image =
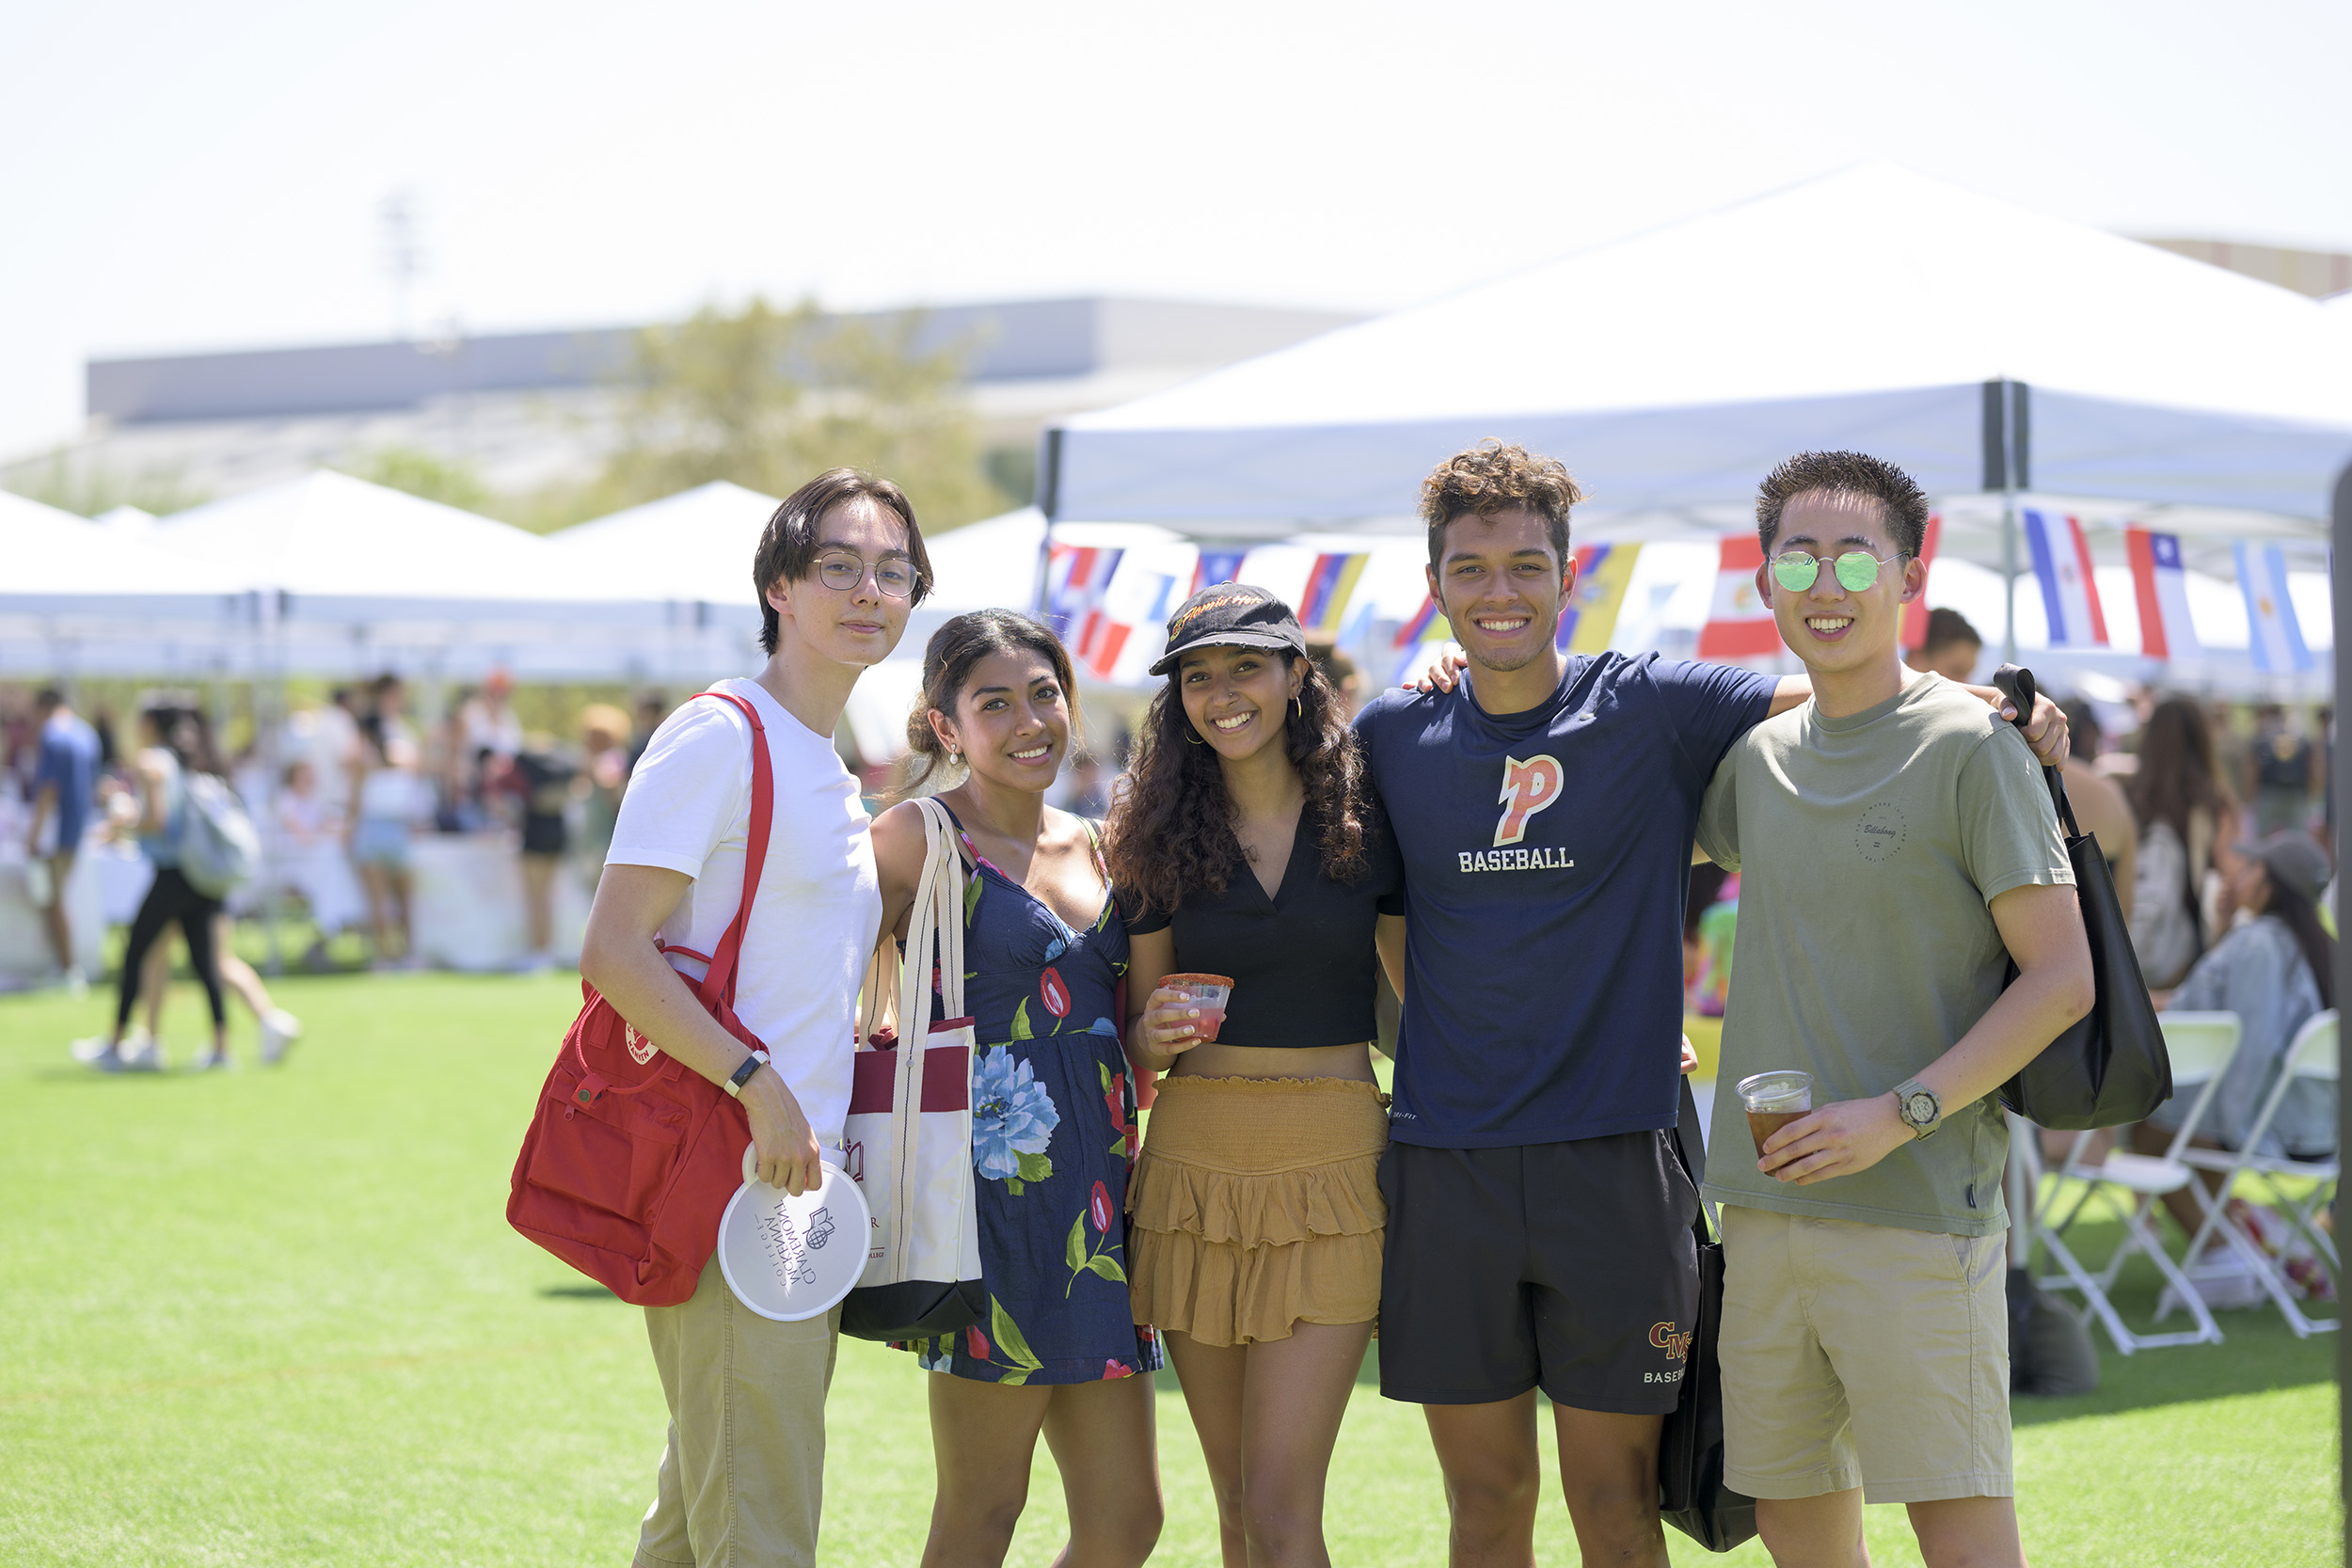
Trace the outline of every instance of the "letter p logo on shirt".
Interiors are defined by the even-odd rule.
[[[1550,755],[1541,755],[1523,761],[1506,757],[1506,768],[1500,800],[1505,808],[1499,821],[1493,843],[1496,847],[1518,843],[1523,838],[1529,817],[1553,804],[1560,795],[1563,780],[1561,765]]]

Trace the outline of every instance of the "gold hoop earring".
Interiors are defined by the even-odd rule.
[[[1294,695],[1294,710],[1295,716],[1303,719],[1303,701],[1301,697]]]
[[[1197,746],[1206,745],[1205,741],[1194,732],[1187,730],[1185,738],[1189,744]]]

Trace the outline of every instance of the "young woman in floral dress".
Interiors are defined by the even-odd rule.
[[[960,1334],[915,1342],[929,1387],[938,1483],[924,1568],[1000,1564],[1025,1502],[1034,1445],[1041,1431],[1060,1470],[1069,1509],[1070,1541],[1057,1561],[1072,1568],[1126,1568],[1150,1555],[1161,1523],[1149,1372],[1161,1365],[1156,1336],[1133,1323],[1127,1280],[1125,1183],[1136,1145],[1135,1093],[1124,1058],[1116,990],[1127,966],[1127,942],[1089,824],[1042,804],[1071,745],[1073,679],[1067,654],[1046,627],[1008,610],[960,615],[935,632],[926,652],[923,704],[909,723],[911,791],[962,772],[939,797],[956,819],[965,860],[966,1009],[975,1016],[974,1148],[987,1322]],[[927,851],[920,809],[910,800],[881,815],[871,830],[883,896],[883,929],[902,938]]]

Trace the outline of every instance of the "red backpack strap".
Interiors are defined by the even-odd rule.
[[[715,948],[696,994],[705,1010],[715,1011],[722,1002],[731,1005],[739,955],[769,847],[773,809],[773,787],[771,763],[762,721],[752,703],[726,691],[712,690],[701,694],[731,704],[743,714],[751,725],[753,789],[742,889],[738,911]]]

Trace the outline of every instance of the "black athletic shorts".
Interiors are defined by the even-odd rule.
[[[1698,1295],[1692,1227],[1699,1198],[1672,1151],[1671,1132],[1645,1132],[1541,1145],[1453,1150],[1391,1142],[1378,1171],[1388,1211],[1379,1334],[1382,1395],[1429,1405],[1508,1401],[1536,1386],[1559,1405],[1599,1412],[1659,1415],[1677,1404]]]

